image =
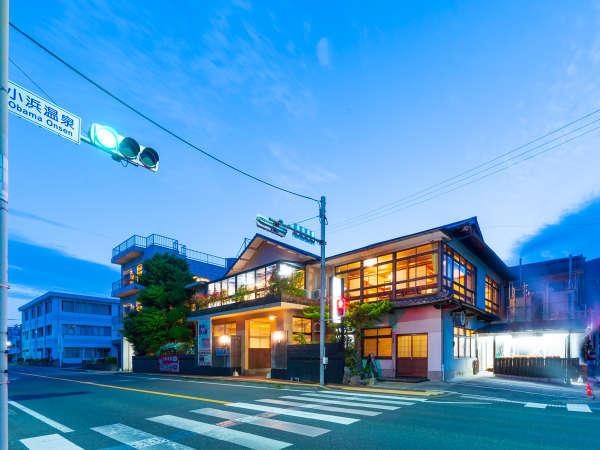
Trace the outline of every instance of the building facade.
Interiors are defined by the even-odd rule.
[[[363,359],[373,355],[379,376],[384,378],[419,377],[440,380],[470,374],[477,368],[478,352],[475,336],[477,330],[489,322],[502,319],[505,313],[504,305],[512,275],[500,258],[485,243],[475,217],[467,220],[379,243],[326,258],[327,281],[326,294],[331,302],[328,286],[334,282],[341,283],[346,298],[351,302],[374,302],[388,299],[394,308],[382,317],[380,323],[362,331]],[[208,283],[205,293],[197,290],[198,307],[189,320],[196,322],[198,333],[198,360],[200,365],[229,365],[247,373],[269,372],[272,364],[272,350],[275,344],[317,342],[320,334],[318,321],[305,318],[302,312],[306,306],[318,304],[320,292],[320,264],[316,255],[280,242],[258,233],[224,276]]]
[[[232,260],[227,259],[190,249],[175,239],[156,234],[152,234],[146,237],[134,235],[112,249],[111,263],[120,265],[120,277],[112,285],[112,296],[120,298],[120,313],[115,319],[115,330],[122,330],[123,317],[129,312],[141,307],[136,301],[137,294],[144,288],[139,282],[139,277],[143,272],[144,262],[157,253],[168,253],[185,259],[198,285],[205,285],[209,280],[222,277]],[[134,351],[132,345],[118,332],[113,343],[119,347],[118,358],[123,370],[131,370]]]
[[[22,333],[21,328],[23,327],[20,324],[8,327],[7,346],[8,344],[8,359],[10,362],[17,361],[21,356],[22,346],[21,348],[22,340]]]
[[[43,359],[61,367],[81,365],[83,360],[94,360],[118,355],[118,347],[112,344],[117,332],[113,326],[114,320],[119,314],[119,299],[88,296],[58,292],[48,292],[19,308],[22,321],[22,356],[25,360],[32,359],[36,360]]]

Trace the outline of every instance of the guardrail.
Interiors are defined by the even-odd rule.
[[[146,248],[152,246],[156,246],[170,250],[182,257],[188,259],[222,267],[226,267],[226,259],[224,258],[191,249],[188,249],[186,245],[180,244],[177,240],[164,236],[156,234],[152,234],[146,237],[138,235],[134,235],[129,238],[120,244],[113,248],[112,253],[113,258],[133,247]]]
[[[112,283],[112,291],[114,292],[126,286],[134,284],[139,284],[139,278],[137,274],[135,274],[135,275],[122,278]]]

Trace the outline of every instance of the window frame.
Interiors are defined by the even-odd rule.
[[[453,330],[453,356],[455,360],[460,359],[476,359],[476,355],[477,351],[476,346],[476,334],[475,330],[464,327],[457,327],[455,326]],[[462,349],[462,355],[461,352],[461,347]]]
[[[442,266],[441,271],[442,286],[450,290],[454,298],[474,306],[477,304],[477,267],[466,258],[459,252],[445,243],[443,243],[442,256]],[[464,267],[464,277],[465,283],[461,284],[458,280]],[[472,288],[466,286],[470,276]],[[458,270],[459,277],[454,278]]]
[[[374,354],[374,359],[380,359],[391,360],[393,357],[393,338],[392,327],[373,327],[369,328],[362,329],[362,359],[366,359],[369,355],[365,355],[365,340],[375,340],[375,345],[376,351]],[[380,339],[387,339],[390,339],[390,356],[380,356],[379,353]],[[367,336],[365,332],[370,330],[377,330],[377,334],[374,336]],[[380,334],[380,330],[389,330],[389,334]]]
[[[486,275],[485,282],[485,311],[494,314],[499,315],[500,313],[501,295],[500,284],[490,277]]]

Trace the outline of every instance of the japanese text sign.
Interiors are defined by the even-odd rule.
[[[9,111],[46,129],[78,144],[80,143],[80,139],[81,119],[73,114],[25,89],[9,80],[7,92],[8,107]]]

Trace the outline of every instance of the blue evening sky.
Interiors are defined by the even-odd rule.
[[[477,215],[488,243],[511,265],[522,255],[525,262],[583,252],[588,258],[600,256],[600,247],[592,239],[594,228],[600,224],[598,134],[594,133],[482,181],[384,217],[334,232],[345,220],[411,194],[524,143],[599,107],[600,9],[596,2],[523,1],[369,2],[175,2],[43,1],[11,2],[11,20],[87,74],[152,117],[216,155],[270,181],[312,196],[327,195],[329,224],[328,254]],[[187,147],[119,105],[11,30],[10,55],[60,106],[82,117],[85,128],[93,121],[104,122],[158,150],[162,159],[158,175],[135,167],[122,167],[104,154],[84,144],[78,146],[12,115],[10,119],[10,318],[17,319],[16,307],[48,289],[107,296],[119,272],[110,263],[111,248],[133,234],[158,233],[173,237],[195,249],[222,256],[234,256],[243,240],[255,233],[256,212],[293,221],[315,216],[317,205],[270,189],[240,176]],[[39,94],[39,90],[11,64],[9,78]],[[317,230],[316,220],[306,223]]]

